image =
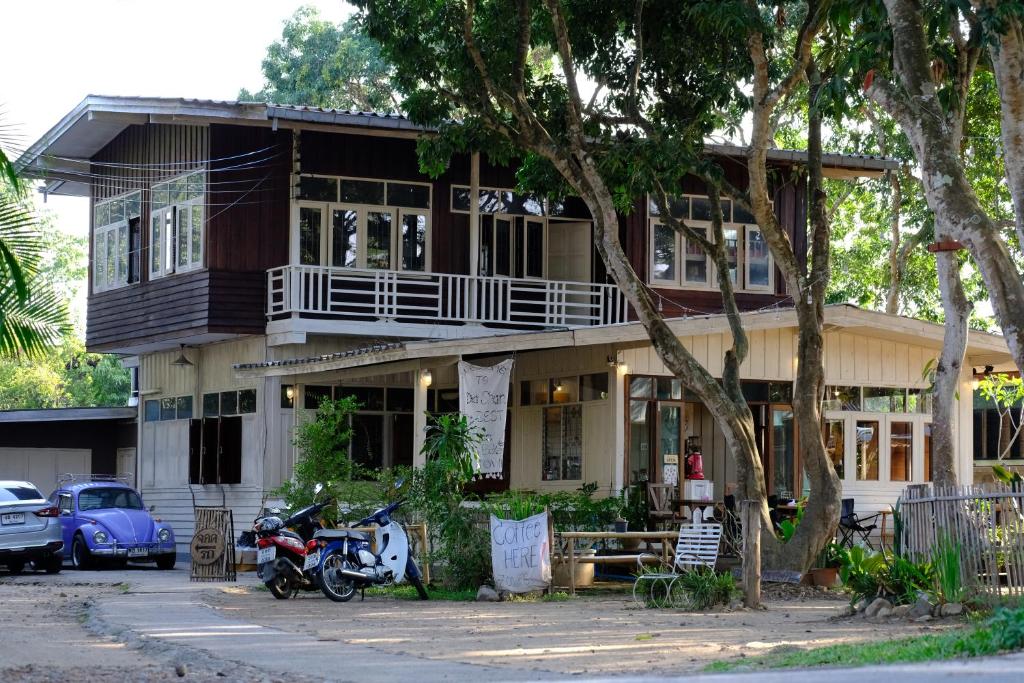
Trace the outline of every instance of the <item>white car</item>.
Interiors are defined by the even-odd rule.
[[[63,540],[58,508],[48,501],[32,483],[21,481],[0,481],[0,565],[5,565],[10,573],[20,573],[29,561],[38,569],[43,569],[48,573],[56,573],[60,571],[63,559]]]

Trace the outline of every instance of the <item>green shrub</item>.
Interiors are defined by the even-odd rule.
[[[961,602],[965,594],[961,573],[961,545],[944,533],[932,549],[932,563],[935,578],[933,594],[934,599],[940,603]]]
[[[840,575],[853,603],[862,599],[869,600],[882,596],[895,604],[907,604],[915,602],[919,593],[933,591],[934,581],[934,572],[930,563],[915,563],[908,559],[890,554],[877,553],[860,546],[855,546],[843,551],[841,555]]]
[[[688,608],[695,611],[704,611],[717,605],[726,605],[738,594],[739,590],[731,573],[720,574],[707,567],[700,567],[690,571],[684,572],[677,580],[674,588],[681,593],[682,602]]]

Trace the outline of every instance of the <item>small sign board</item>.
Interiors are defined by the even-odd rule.
[[[551,581],[551,550],[549,530],[549,516],[546,511],[521,521],[500,519],[493,515],[490,519],[492,567],[496,590],[514,593],[526,593],[549,588]]]
[[[233,517],[231,508],[195,507],[195,532],[190,545],[191,565],[191,581],[236,581],[233,535]]]

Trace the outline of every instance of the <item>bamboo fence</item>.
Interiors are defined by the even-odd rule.
[[[1024,491],[999,483],[949,487],[934,487],[930,485],[915,485],[907,487],[901,499],[899,513],[901,527],[899,531],[903,554],[916,562],[931,561],[934,547],[945,537],[959,545],[962,580],[968,592],[996,597],[1007,595],[1024,596]]]

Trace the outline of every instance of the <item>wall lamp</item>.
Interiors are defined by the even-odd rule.
[[[994,370],[993,365],[986,365],[981,373],[977,369],[972,367],[973,378],[971,383],[972,389],[976,391],[979,387],[982,380],[992,375]]]

